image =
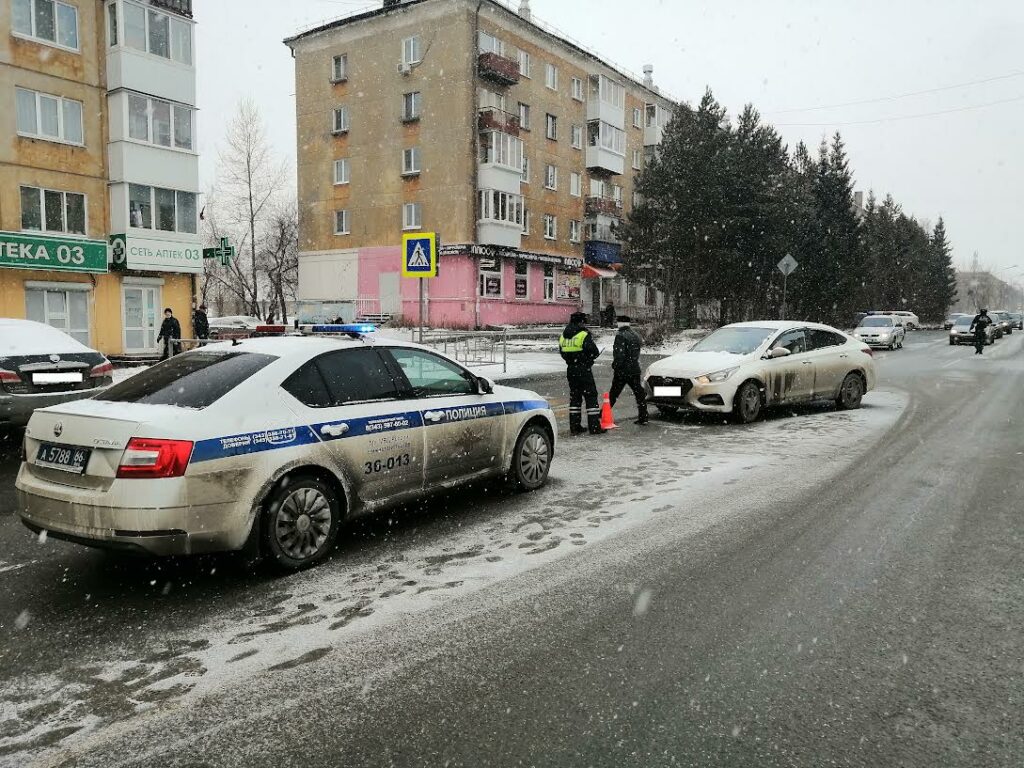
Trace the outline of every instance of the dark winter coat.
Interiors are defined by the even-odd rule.
[[[585,334],[582,345],[582,350],[577,352],[566,352],[563,346],[560,342],[560,349],[563,359],[571,369],[590,369],[601,353],[594,340],[593,334],[582,324],[570,322],[563,331],[562,338],[567,341],[573,340],[581,333]]]
[[[209,321],[206,313],[198,309],[193,312],[193,327],[196,338],[200,339],[204,339],[208,338],[210,330]]]
[[[172,316],[163,320],[158,338],[158,342],[164,340],[177,340],[182,338],[182,333],[180,324],[176,317]]]
[[[978,314],[972,322],[971,328],[977,337],[985,337],[987,329],[993,322],[987,314]]]
[[[639,374],[641,369],[640,360],[642,341],[640,337],[632,328],[627,326],[620,329],[617,334],[614,342],[612,367],[615,372],[626,375]]]

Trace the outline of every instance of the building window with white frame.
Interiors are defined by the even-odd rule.
[[[90,322],[89,313],[90,291],[79,289],[79,285],[71,289],[63,289],[56,287],[39,288],[25,287],[26,319],[49,325],[66,333],[88,347],[90,344]]]
[[[547,240],[557,240],[557,217],[549,214],[544,215],[544,238]]]
[[[185,65],[192,66],[192,24],[174,15],[163,13],[150,6],[143,6],[133,2],[124,2],[122,6],[124,25],[124,44],[128,47]]]
[[[421,63],[422,59],[422,51],[421,38],[418,36],[414,36],[406,38],[402,41],[402,64],[406,66],[412,66]]]
[[[523,214],[523,232],[524,236],[529,236],[531,227],[531,215],[529,211],[524,209]]]
[[[20,188],[21,208],[21,227],[23,231],[34,231],[85,236],[87,231],[86,212],[86,196],[83,194],[25,186]]]
[[[579,101],[584,101],[584,88],[582,79],[573,76],[571,83],[571,94],[573,99]]]
[[[642,150],[634,149],[632,153],[633,158],[632,161],[632,166],[634,170],[642,170],[642,163],[643,155]]]
[[[480,163],[485,164],[493,164],[515,171],[521,170],[523,166],[524,152],[524,142],[519,138],[500,131],[489,131],[482,134],[480,149]]]
[[[551,114],[546,114],[546,135],[549,140],[557,140],[558,136],[557,124],[557,117]]]
[[[418,147],[411,147],[403,150],[402,159],[402,176],[411,176],[418,175],[421,173],[420,156],[420,151]]]
[[[422,203],[407,203],[403,205],[403,230],[416,230],[422,227]]]
[[[73,51],[79,51],[79,30],[78,9],[73,5],[53,0],[12,0],[12,30],[15,35],[58,46]]]
[[[570,194],[574,197],[582,197],[582,175],[575,172],[571,172],[570,177]]]
[[[334,185],[346,185],[350,183],[350,160],[346,158],[334,160]]]
[[[516,260],[514,268],[515,280],[515,298],[518,300],[530,300],[529,281],[530,265],[529,262]]]
[[[129,138],[163,147],[192,150],[194,145],[193,132],[194,108],[129,92],[127,99],[128,113]]]
[[[559,82],[559,72],[557,68],[554,64],[548,63],[546,66],[546,74],[545,83],[547,88],[553,90],[557,91]]]
[[[478,38],[479,44],[479,53],[493,53],[504,57],[505,53],[504,42],[494,35],[480,29]]]
[[[502,260],[498,258],[481,258],[479,264],[479,295],[484,298],[501,298],[503,294]]]
[[[136,184],[129,184],[129,225],[135,228],[193,234],[197,234],[197,195],[194,193]]]
[[[519,121],[521,129],[529,131],[531,128],[531,116],[530,105],[519,101]]]
[[[626,146],[626,135],[624,131],[604,121],[593,121],[588,124],[588,142],[590,147],[600,147],[625,158]]]
[[[532,76],[532,59],[530,53],[523,50],[518,50],[519,70],[521,76],[530,79]]]
[[[332,133],[336,135],[347,133],[350,129],[350,120],[349,111],[347,106],[342,106],[334,109],[332,113]]]
[[[573,243],[579,243],[581,240],[581,222],[577,220],[570,220],[569,225],[569,240]]]
[[[420,119],[421,113],[422,93],[417,91],[403,94],[403,109],[402,116],[403,122],[412,122]]]
[[[16,122],[18,135],[25,137],[76,145],[84,145],[83,102],[21,88],[16,88]]]
[[[583,150],[583,127],[580,125],[572,125],[571,130],[571,148]]]
[[[346,210],[336,210],[334,213],[334,235],[346,235],[350,234],[350,229],[349,212]]]
[[[643,111],[639,108],[633,108],[633,126],[639,129],[643,127]]]
[[[556,166],[548,164],[545,170],[545,188],[549,190],[557,190],[558,184],[558,170]]]
[[[522,168],[522,183],[530,184],[530,163],[529,158],[524,155],[523,159]]]
[[[331,83],[339,83],[347,81],[348,77],[347,72],[348,57],[346,53],[333,56],[332,60]]]
[[[524,199],[522,195],[486,189],[479,192],[479,209],[478,216],[480,221],[490,221],[515,225],[521,227],[523,223]]]
[[[553,264],[544,264],[544,302],[555,302],[555,297],[556,270]]]

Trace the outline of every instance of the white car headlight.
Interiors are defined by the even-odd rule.
[[[740,369],[738,366],[733,368],[701,376],[695,378],[695,383],[703,385],[724,382]]]

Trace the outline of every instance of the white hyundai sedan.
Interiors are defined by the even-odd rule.
[[[829,326],[800,322],[767,321],[734,324],[716,330],[687,352],[671,356],[652,364],[643,377],[650,402],[665,414],[685,410],[730,414],[740,423],[749,423],[759,418],[765,407],[817,401],[834,401],[843,409],[859,409],[864,395],[876,386],[876,376],[872,352],[865,344]]]
[[[25,456],[16,482],[23,522],[32,530],[87,545],[166,555],[246,549],[256,551],[289,571],[309,567],[326,557],[336,540],[342,520],[476,480],[504,476],[521,490],[535,490],[546,482],[555,447],[556,421],[548,403],[533,392],[496,386],[435,351],[409,344],[376,342],[361,338],[271,338],[213,345],[175,357],[109,389],[96,398],[36,411],[26,429]]]

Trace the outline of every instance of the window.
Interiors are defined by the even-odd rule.
[[[240,352],[216,352],[203,350],[172,358],[159,366],[155,366],[105,390],[96,399],[105,401],[165,405],[197,409],[206,408],[277,359],[270,355]]]
[[[414,349],[393,347],[388,350],[402,371],[415,397],[426,397],[476,394],[475,378],[467,371],[456,364],[427,351]]]
[[[479,33],[479,53],[493,53],[504,57],[504,42],[492,34],[481,30]]]
[[[420,229],[422,226],[422,204],[418,203],[408,203],[403,205],[403,229],[408,230]]]
[[[343,106],[334,109],[332,119],[332,133],[336,134],[342,134],[348,132],[350,127],[348,106]]]
[[[514,170],[519,170],[523,167],[524,153],[524,145],[522,140],[512,135],[497,131],[490,131],[483,134],[481,141],[481,153],[480,162],[486,164],[496,164]]]
[[[556,166],[548,164],[545,170],[545,188],[551,190],[557,190],[558,178],[558,170]]]
[[[838,334],[829,331],[812,329],[807,332],[808,335],[809,349],[814,350],[822,349],[835,346],[841,346],[846,343],[846,339]]]
[[[579,78],[573,77],[571,83],[571,92],[572,98],[578,101],[584,101],[584,96],[583,81]]]
[[[137,94],[128,94],[129,138],[163,146],[189,150],[193,149],[193,109],[189,107],[151,98]]]
[[[417,175],[421,172],[420,163],[420,151],[418,147],[414,147],[403,150],[402,169],[402,175]]]
[[[402,64],[410,66],[422,62],[421,41],[419,35],[402,40]]]
[[[339,83],[347,80],[347,54],[333,56],[332,63],[332,68],[331,81],[334,83]]]
[[[520,76],[527,78],[531,78],[532,74],[532,60],[531,55],[527,51],[519,50],[518,55]]]
[[[546,65],[546,87],[553,90],[557,90],[558,86],[559,74],[558,70],[554,65],[550,63]]]
[[[142,229],[152,229],[195,234],[197,230],[197,197],[195,193],[131,184],[129,184],[129,216],[130,226]]]
[[[334,185],[344,185],[350,183],[350,162],[348,158],[334,160]]]
[[[570,175],[570,194],[575,197],[582,197],[582,175],[573,171]]]
[[[349,225],[349,215],[347,210],[339,210],[335,212],[335,235],[346,235],[350,234]]]
[[[89,302],[90,296],[87,290],[33,289],[25,289],[26,319],[48,325],[70,335],[80,342],[88,346],[90,341]]]
[[[530,165],[529,158],[524,155],[523,159],[522,168],[522,182],[529,184],[530,182]]]
[[[571,144],[572,148],[579,149],[583,149],[583,129],[581,125],[573,125],[571,128]]]
[[[548,113],[546,116],[546,135],[549,140],[557,140],[557,117]]]
[[[581,240],[581,222],[577,220],[571,220],[569,223],[569,238],[571,243],[579,243]]]
[[[625,132],[603,121],[593,121],[588,124],[588,142],[591,147],[600,147],[621,156],[625,157],[626,141]]]
[[[531,222],[531,216],[529,211],[524,210],[523,215],[523,235],[529,236],[530,232]]]
[[[519,300],[525,300],[530,298],[529,289],[529,276],[530,266],[528,262],[520,261],[515,261],[515,298]]]
[[[312,408],[337,407],[353,403],[397,399],[399,393],[383,359],[377,350],[366,348],[327,353],[303,365],[282,384],[282,388],[305,405]]]
[[[523,223],[524,201],[523,196],[494,190],[479,190],[479,219],[517,225],[521,227]]]
[[[79,145],[84,144],[83,108],[82,102],[20,88],[16,88],[17,133],[22,136]]]
[[[410,92],[403,95],[403,110],[402,117],[403,121],[412,121],[420,119],[421,109],[421,92]]]
[[[595,101],[599,100],[614,107],[621,109],[625,109],[625,90],[624,86],[602,75],[594,75],[590,77],[590,93],[591,99]]]
[[[641,170],[642,166],[642,150],[634,149],[632,155],[633,155],[632,166],[634,170]]]
[[[633,108],[633,126],[636,128],[643,128],[643,114],[641,108]]]
[[[544,286],[543,290],[544,296],[544,301],[552,303],[555,299],[555,282],[556,278],[554,265],[546,264],[544,267]]]
[[[109,47],[117,46],[119,41],[118,29],[117,8],[117,4],[112,2],[107,6],[108,26]]]
[[[531,126],[531,120],[530,105],[520,102],[519,103],[519,115],[520,127],[525,130],[530,130]]]
[[[806,338],[804,330],[799,329],[797,330],[789,331],[781,335],[777,341],[772,346],[772,348],[784,348],[789,350],[793,354],[799,354],[806,351]]]
[[[123,7],[123,15],[125,30],[124,43],[129,47],[182,64],[192,65],[192,25],[187,21],[159,11],[130,2],[124,2]]]
[[[86,235],[86,197],[82,194],[21,186],[20,191],[22,213],[21,226],[23,230],[52,232],[81,235]]]
[[[499,298],[503,296],[502,281],[502,264],[501,259],[495,258],[481,258],[479,270],[479,296],[487,298]]]
[[[16,34],[77,51],[79,46],[78,12],[76,6],[52,0],[13,0],[12,30]]]
[[[553,240],[557,239],[557,217],[550,215],[544,215],[544,238],[548,240]]]

